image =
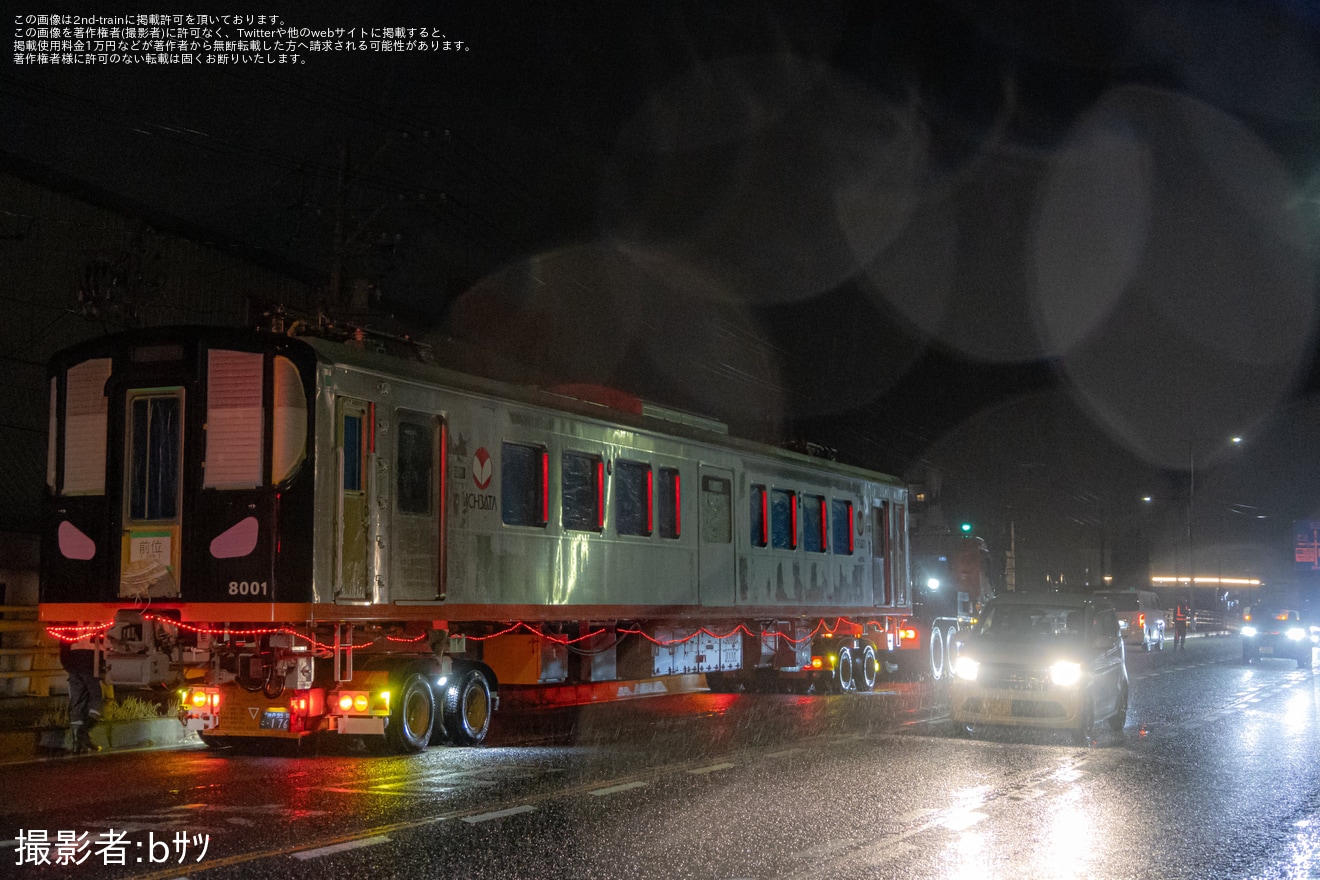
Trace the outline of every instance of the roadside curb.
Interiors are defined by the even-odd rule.
[[[175,717],[104,722],[95,726],[90,733],[91,739],[101,750],[98,754],[139,749],[158,749],[200,744],[195,732],[187,730]],[[72,757],[72,732],[66,728],[33,728],[22,730],[0,731],[0,764],[18,763],[42,759]]]

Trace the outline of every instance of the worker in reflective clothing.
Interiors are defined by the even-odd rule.
[[[74,642],[61,640],[60,661],[68,676],[70,725],[72,736],[72,749],[75,754],[99,751],[99,747],[90,739],[90,730],[100,721],[103,705],[103,696],[97,668],[97,652],[90,642]]]
[[[1188,625],[1189,615],[1190,611],[1187,604],[1179,601],[1174,614],[1175,644],[1174,646],[1175,650],[1185,649],[1185,641]]]

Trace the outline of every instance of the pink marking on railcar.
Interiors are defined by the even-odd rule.
[[[210,551],[214,558],[221,559],[242,557],[251,553],[256,547],[259,530],[257,517],[249,516],[220,534],[211,542]]]
[[[62,521],[58,528],[58,535],[59,549],[64,557],[76,560],[90,560],[95,556],[96,546],[94,541],[70,522]]]

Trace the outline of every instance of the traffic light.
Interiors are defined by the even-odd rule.
[[[969,522],[963,522],[960,527],[961,532],[964,534],[970,534],[972,530],[972,524]]]

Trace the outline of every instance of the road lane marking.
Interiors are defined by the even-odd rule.
[[[322,847],[315,849],[291,853],[292,857],[299,860],[307,860],[364,847],[389,842],[390,838],[386,836],[374,836]]]
[[[503,818],[510,816],[534,811],[536,808],[529,804],[522,805],[468,817],[464,817],[462,821],[471,824],[476,824]]]
[[[694,775],[703,775],[733,768],[735,764],[726,762],[688,770],[688,773]]]
[[[792,857],[803,861],[817,861],[840,850],[850,849],[862,841],[854,838],[845,838],[816,846],[806,850],[792,853]]]
[[[806,751],[805,749],[799,748],[790,748],[790,749],[769,753],[765,757],[773,759],[778,759],[792,756]]]
[[[603,796],[644,787],[648,784],[641,781],[635,781],[588,791],[587,794],[595,796]]]

